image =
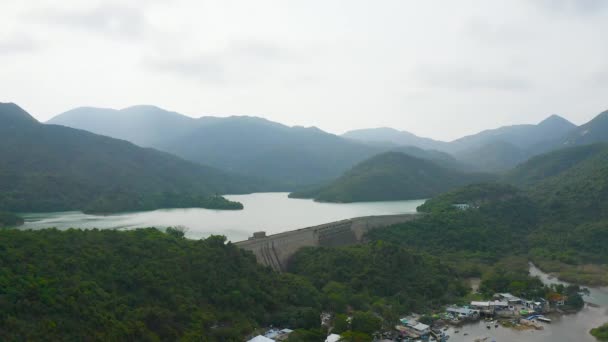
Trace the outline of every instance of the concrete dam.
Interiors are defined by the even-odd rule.
[[[402,214],[398,215],[368,216],[348,219],[266,236],[263,232],[255,233],[253,237],[248,240],[234,243],[235,245],[243,249],[252,251],[259,263],[269,266],[277,271],[285,271],[290,258],[302,247],[326,246],[331,247],[351,245],[360,243],[365,233],[373,229],[410,221],[416,218],[421,214]]]

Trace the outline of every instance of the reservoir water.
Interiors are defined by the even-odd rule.
[[[589,334],[589,330],[608,322],[608,288],[589,288],[591,294],[583,299],[587,302],[593,303],[593,306],[586,305],[579,313],[564,315],[549,315],[553,323],[545,325],[544,330],[528,330],[520,331],[500,326],[487,329],[485,322],[481,321],[477,323],[465,325],[459,328],[457,334],[452,327],[447,332],[450,336],[449,342],[465,342],[487,337],[487,342],[495,341],[500,342],[506,341],[511,342],[597,342],[596,338]],[[543,272],[531,263],[529,272],[533,276],[538,276],[546,285],[555,283],[568,284],[553,277]]]
[[[305,199],[289,199],[287,193],[257,193],[244,195],[226,195],[229,200],[241,202],[245,209],[237,211],[213,210],[196,208],[186,209],[165,209],[152,211],[125,213],[113,215],[86,215],[80,212],[71,212],[24,214],[25,224],[21,229],[40,229],[54,227],[61,229],[75,228],[130,229],[141,227],[157,227],[162,228],[181,225],[188,228],[187,237],[195,239],[206,237],[213,234],[226,236],[231,241],[245,240],[256,231],[265,231],[270,234],[361,216],[414,213],[419,205],[423,204],[425,200],[353,203],[346,204],[320,203]]]

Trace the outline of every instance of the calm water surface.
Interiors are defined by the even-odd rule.
[[[141,227],[164,227],[181,225],[189,228],[187,237],[198,239],[214,234],[225,235],[232,241],[246,240],[255,231],[265,231],[270,234],[361,216],[412,213],[416,211],[416,207],[424,203],[424,200],[356,203],[346,204],[320,203],[304,199],[288,199],[288,193],[258,193],[245,195],[227,195],[226,198],[243,203],[245,210],[235,211],[212,210],[195,208],[189,209],[167,209],[144,212],[137,212],[103,216],[93,215],[86,215],[80,212],[66,212],[23,215],[26,221],[22,229],[39,229],[53,227],[60,229],[77,228],[126,229]]]
[[[545,330],[532,330],[518,331],[500,326],[496,328],[487,329],[485,321],[461,327],[459,333],[455,333],[453,328],[448,330],[450,337],[449,342],[456,342],[473,341],[477,338],[489,337],[487,342],[495,341],[500,342],[506,341],[521,342],[597,342],[594,337],[589,334],[590,329],[608,322],[608,288],[590,288],[590,295],[585,297],[585,301],[599,305],[599,307],[587,306],[577,314],[548,316],[552,319],[552,324],[545,324]],[[560,283],[567,284],[543,272],[535,266],[530,265],[530,274],[538,277],[546,284]],[[469,336],[464,336],[465,332]]]

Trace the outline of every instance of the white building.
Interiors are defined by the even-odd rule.
[[[415,330],[418,334],[423,335],[428,334],[430,331],[430,326],[422,323],[419,323],[419,322],[415,325],[411,326],[411,328]]]
[[[340,340],[341,336],[337,334],[331,334],[326,338],[325,342],[336,342]]]
[[[275,342],[275,341],[271,339],[261,335],[259,335],[253,338],[246,342]]]

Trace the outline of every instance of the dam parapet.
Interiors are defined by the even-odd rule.
[[[285,271],[290,258],[302,247],[316,247],[320,246],[333,247],[351,245],[360,243],[367,232],[373,229],[410,221],[420,216],[420,214],[401,214],[397,215],[367,216],[343,220],[266,236],[265,232],[257,232],[247,240],[238,242],[234,244],[243,249],[252,251],[259,263],[270,267],[277,271]]]

